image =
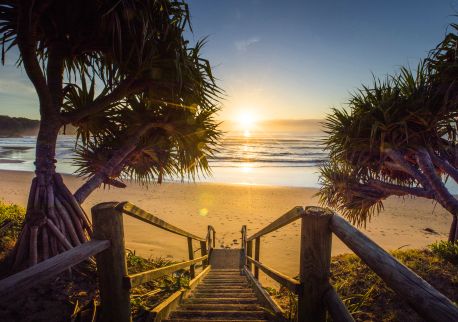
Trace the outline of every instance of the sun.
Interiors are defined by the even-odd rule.
[[[240,128],[243,132],[243,136],[247,137],[251,136],[251,130],[252,132],[254,125],[255,127],[256,120],[254,116],[251,112],[245,112],[240,114],[237,121]]]
[[[249,129],[250,128],[254,125],[255,121],[253,114],[250,112],[245,112],[239,115],[239,122],[241,126],[245,129]]]

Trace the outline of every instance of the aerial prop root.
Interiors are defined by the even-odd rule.
[[[84,211],[65,185],[60,174],[55,173],[44,177],[39,174],[32,180],[27,206],[26,215],[24,225],[13,252],[13,271],[27,266],[31,266],[67,250],[86,242],[92,234],[91,226],[88,218]]]

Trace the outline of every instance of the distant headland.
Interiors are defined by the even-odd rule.
[[[12,117],[4,115],[0,115],[0,137],[14,137],[23,136],[36,135],[38,132],[40,121],[21,117]]]

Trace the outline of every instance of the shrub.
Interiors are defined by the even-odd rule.
[[[429,246],[429,247],[433,253],[442,258],[446,260],[455,265],[458,265],[458,243],[454,242],[443,241],[439,241],[435,243]]]
[[[25,216],[25,209],[19,205],[13,204],[8,204],[0,200],[0,252],[3,252],[11,248],[18,236],[22,227]]]

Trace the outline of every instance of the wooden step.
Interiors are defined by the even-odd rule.
[[[246,311],[232,310],[234,311],[226,310],[198,311],[195,311],[178,309],[171,314],[171,319],[176,318],[205,318],[211,320],[237,319],[242,320],[252,320],[267,319],[268,317],[266,312],[262,310],[254,310]]]
[[[188,310],[215,311],[253,311],[260,310],[260,304],[225,304],[215,303],[209,304],[205,304],[187,303],[189,304],[184,304],[180,306],[180,310]]]
[[[240,285],[247,285],[249,284],[245,281],[239,281],[227,280],[209,281],[205,280],[199,285],[221,285],[225,284]]]
[[[226,275],[212,275],[214,276],[209,276],[205,277],[205,280],[220,279],[237,279],[246,280],[246,277],[242,275],[232,275],[234,276]]]
[[[168,322],[216,322],[214,321],[223,322],[244,322],[248,320],[232,319],[226,319],[222,320],[220,319],[216,320],[212,319],[184,319],[175,318],[171,319],[166,319],[161,321]],[[269,320],[263,320],[265,319],[261,320],[249,320],[247,321],[254,322],[269,322]]]
[[[244,276],[244,274],[239,271],[235,272],[211,272],[206,276]]]
[[[242,294],[249,293],[253,293],[253,290],[249,288],[240,289],[228,288],[208,289],[210,288],[199,288],[194,291],[194,295],[196,293],[212,293],[217,294],[222,293],[220,294],[233,293],[238,293]]]
[[[247,288],[251,289],[251,288],[248,284],[242,285],[232,285],[228,283],[221,285],[221,287],[226,288],[240,289]],[[205,285],[201,284],[196,288],[209,288],[213,289],[216,287],[213,285]]]
[[[192,296],[196,298],[206,298],[210,297],[217,298],[252,298],[254,293],[248,293],[228,292],[223,293],[225,294],[220,294],[209,292],[197,292],[192,294]]]
[[[227,286],[219,288],[207,287],[201,287],[197,288],[194,290],[195,292],[199,291],[206,292],[206,291],[211,292],[217,292],[221,290],[224,292],[240,292],[244,293],[245,292],[252,291],[252,289],[248,287],[244,287]]]
[[[207,304],[205,303],[212,304],[210,303],[219,304],[249,304],[258,303],[258,299],[255,297],[246,297],[242,298],[238,297],[222,297],[216,298],[213,296],[211,297],[203,297],[197,298],[193,297],[189,298],[184,301],[184,304],[190,303],[201,304]]]

